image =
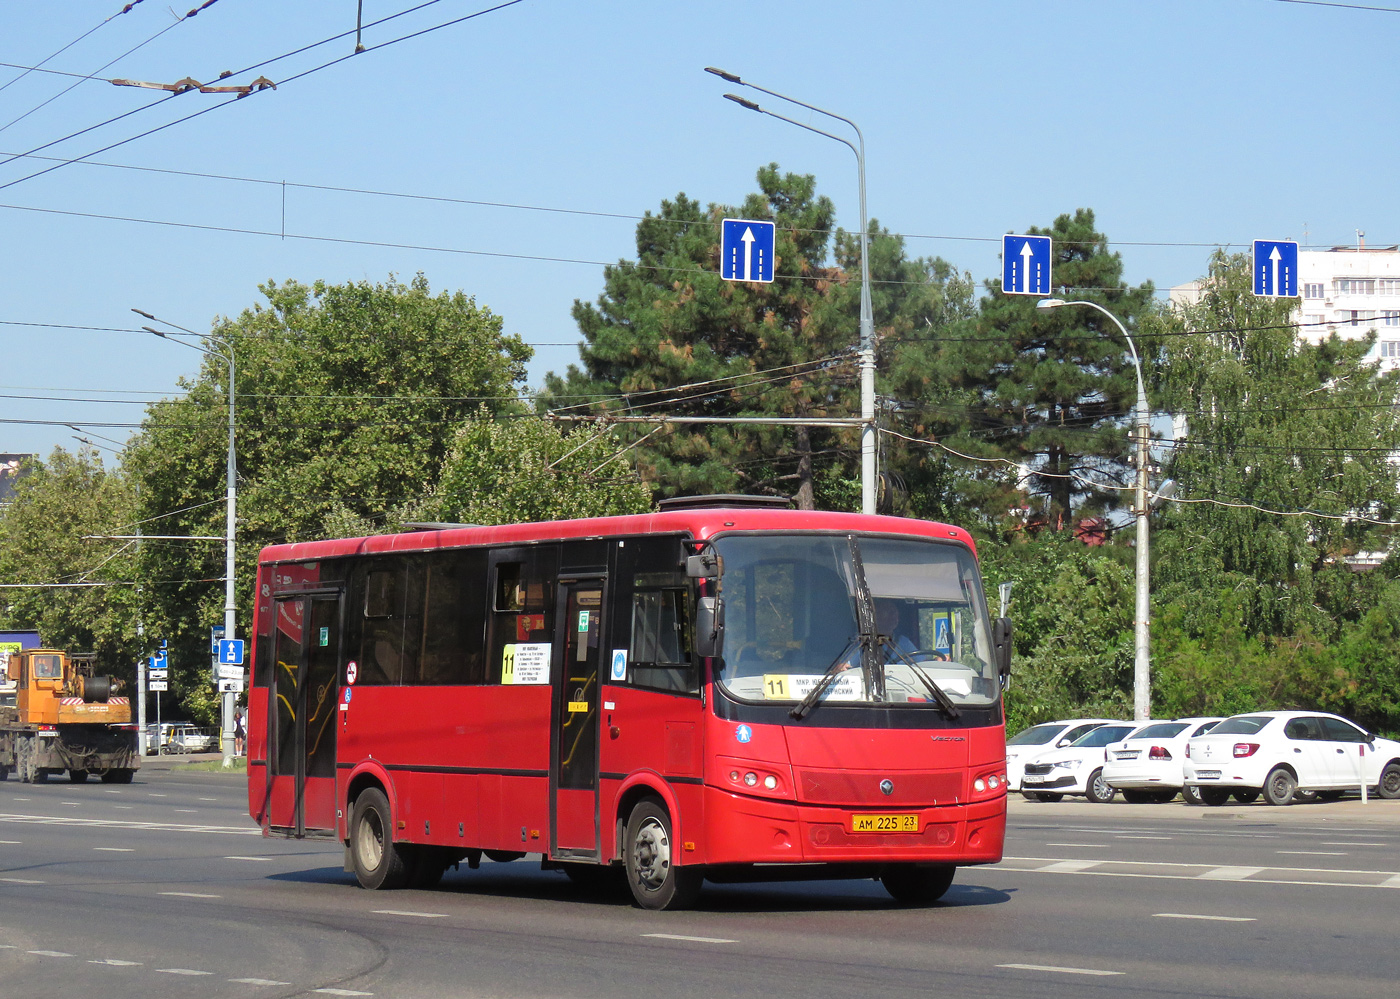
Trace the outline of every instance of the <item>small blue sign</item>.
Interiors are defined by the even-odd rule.
[[[610,678],[614,681],[625,681],[626,677],[627,661],[627,650],[623,649],[617,649],[612,651],[610,674]]]
[[[750,742],[753,734],[751,727],[745,724],[742,724],[736,727],[735,734],[737,741],[745,744]]]
[[[152,670],[163,670],[168,668],[168,660],[166,652],[162,652],[152,655],[148,659],[148,668]]]
[[[345,704],[349,704],[351,701],[353,692],[353,688],[349,687],[345,687],[343,694],[343,700]]]
[[[229,665],[242,665],[244,661],[244,641],[236,639],[220,639],[218,643],[218,660],[220,664]]]
[[[946,617],[939,617],[934,619],[934,639],[933,648],[935,652],[951,653],[952,647],[950,619]]]
[[[1295,241],[1254,240],[1253,245],[1253,294],[1262,297],[1298,297],[1298,264],[1299,244]]]
[[[776,223],[741,219],[724,219],[722,223],[720,272],[723,279],[728,281],[770,283],[774,280],[774,264]]]
[[[1051,237],[1043,236],[1006,234],[1003,238],[1003,271],[1002,290],[1004,294],[1016,294],[1046,296],[1051,295],[1051,272],[1052,244]]]

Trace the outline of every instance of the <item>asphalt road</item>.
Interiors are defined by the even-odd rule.
[[[1395,945],[1400,883],[1400,802],[1213,809],[1014,801],[1005,862],[962,871],[942,904],[902,909],[873,882],[811,882],[776,885],[708,886],[697,912],[642,913],[618,895],[591,893],[527,860],[450,873],[438,890],[373,893],[355,888],[336,844],[263,840],[247,819],[241,778],[176,769],[143,769],[132,786],[0,783],[0,996],[30,999],[359,995],[413,999],[448,997],[792,996],[1107,997],[1392,997],[1400,993],[1400,951]]]

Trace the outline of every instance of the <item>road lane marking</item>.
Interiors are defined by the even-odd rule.
[[[1365,842],[1342,842],[1325,842],[1320,845],[1327,846],[1369,847],[1385,847],[1391,845],[1387,843]]]
[[[209,802],[214,802],[219,799],[208,797],[202,797],[197,799],[197,800]]]
[[[1153,840],[1168,841],[1174,838],[1170,836],[1143,835],[1129,834],[1121,834],[1115,835],[1114,839],[1145,840]]]
[[[372,996],[375,994],[371,992],[358,991],[335,988],[320,988],[320,989],[309,990],[314,993],[338,996],[351,997],[362,996]]]
[[[1001,964],[996,967],[1009,969],[1033,971],[1038,971],[1096,976],[1114,976],[1123,975],[1124,972],[1095,969],[1042,965],[1023,964]]]
[[[1036,870],[1043,872],[1065,872],[1070,873],[1084,871],[1099,865],[1099,862],[1082,860],[1067,860],[1052,863]]]
[[[149,796],[162,798],[168,796],[163,793],[149,793],[148,797]]]
[[[399,910],[372,910],[373,913],[380,914],[426,918],[446,918],[448,914],[417,911]],[[355,994],[364,994],[362,993],[352,993]]]
[[[127,810],[134,809],[135,806],[121,805],[117,805],[113,808]]]
[[[89,960],[88,963],[120,967],[125,967],[140,966],[142,962],[137,962],[109,958],[105,959]]]
[[[1234,922],[1248,922],[1257,921],[1256,917],[1243,917],[1197,914],[1169,913],[1155,913],[1153,918],[1162,918]]]
[[[69,802],[65,801],[60,803],[61,805],[70,806],[77,806],[81,804],[80,802]]]
[[[715,938],[698,936],[662,933],[648,933],[641,936],[649,938],[712,944],[725,944],[738,943],[736,939]]]
[[[204,893],[173,891],[164,891],[157,894],[166,896],[212,899],[218,899],[222,897],[221,895]]]
[[[0,844],[7,845],[22,845],[21,841],[4,840],[0,840]]]
[[[1072,843],[1046,843],[1045,846],[1059,848],[1109,848],[1109,844]]]
[[[103,852],[135,852],[133,848],[96,847],[92,850]]]
[[[292,983],[256,978],[236,978],[228,980],[229,982],[259,986],[287,986]]]
[[[1323,856],[1347,856],[1346,852],[1313,851],[1297,850],[1278,850],[1275,854],[1284,855]]]
[[[270,862],[272,858],[267,857],[249,856],[227,856],[222,859],[237,861],[266,862]]]
[[[1396,874],[1382,883],[1382,887],[1395,887],[1400,888],[1400,874]]]
[[[34,885],[45,884],[45,881],[10,877],[2,877],[0,880],[7,883]]]
[[[62,958],[71,958],[76,956],[70,953],[48,950],[30,950],[25,953],[40,956]]]
[[[199,970],[178,968],[165,968],[163,969],[154,969],[160,973],[166,973],[175,975],[190,976],[208,976],[212,974],[211,972]]]
[[[1208,880],[1243,880],[1264,871],[1266,868],[1237,866],[1222,866],[1199,874],[1196,878]]]
[[[185,809],[177,808],[171,810],[174,812],[179,813],[196,814],[198,810],[196,809]]]
[[[118,794],[123,793],[118,789],[103,789],[105,793]]]
[[[262,830],[258,827],[158,822],[117,819],[106,819],[46,816],[21,813],[0,813],[0,823],[67,826],[172,832],[213,833],[219,834],[262,837]],[[119,806],[115,808],[129,808],[134,806]]]

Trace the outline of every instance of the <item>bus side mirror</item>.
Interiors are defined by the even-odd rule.
[[[994,620],[992,640],[995,658],[1000,675],[1004,677],[1009,676],[1011,670],[1012,648],[1012,621],[1006,617],[1000,617]]]
[[[718,577],[722,572],[722,559],[712,547],[708,547],[697,554],[691,555],[686,558],[686,573],[688,577],[699,579],[709,579]]]
[[[703,657],[713,657],[721,655],[722,651],[724,631],[724,603],[722,598],[715,596],[704,596],[699,598],[697,605],[696,636],[696,652]]]

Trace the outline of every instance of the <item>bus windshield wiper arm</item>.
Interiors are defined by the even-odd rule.
[[[911,669],[949,719],[956,720],[960,715],[960,709],[947,693],[908,655],[896,647],[891,636],[881,636],[883,645],[888,647],[900,660]]]
[[[790,716],[796,720],[801,720],[805,717],[838,675],[850,667],[846,665],[848,655],[857,642],[864,647],[869,637],[863,634],[856,639],[850,640],[833,661],[815,686],[802,700],[789,711]]]

